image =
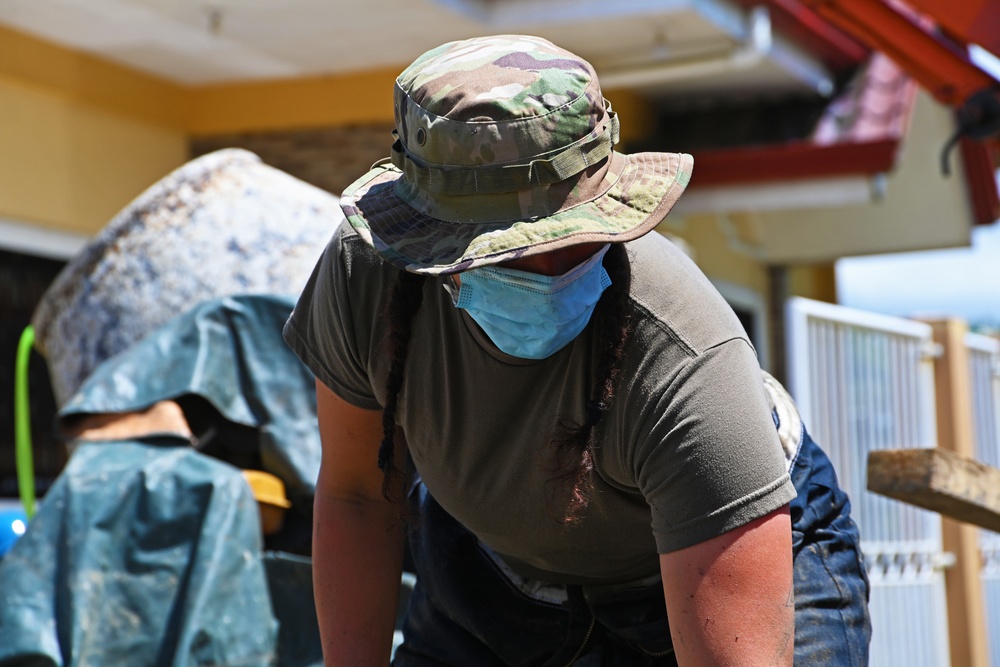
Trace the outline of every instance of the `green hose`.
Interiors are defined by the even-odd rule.
[[[23,331],[18,346],[15,379],[15,424],[16,462],[20,499],[27,517],[31,519],[35,512],[35,483],[30,424],[30,414],[28,406],[28,370],[30,355],[34,340],[34,329],[30,325]]]

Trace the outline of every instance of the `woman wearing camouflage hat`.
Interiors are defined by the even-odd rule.
[[[285,329],[285,339],[316,374],[324,454],[316,495],[314,563],[317,606],[328,665],[378,665],[387,663],[405,539],[418,574],[394,665],[741,665],[802,664],[865,664],[868,644],[867,584],[848,503],[825,456],[806,434],[786,393],[761,372],[754,352],[732,310],[684,254],[652,230],[668,213],[689,180],[693,161],[685,154],[614,152],[619,127],[589,63],[537,37],[497,36],[450,43],[422,55],[396,79],[393,155],[353,184],[340,201],[350,223],[336,232]]]

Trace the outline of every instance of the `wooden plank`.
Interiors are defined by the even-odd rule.
[[[899,449],[870,452],[867,467],[868,475],[867,486],[868,490],[927,509],[957,520],[1000,532],[1000,470],[948,451],[937,449]]]

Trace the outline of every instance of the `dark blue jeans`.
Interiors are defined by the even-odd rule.
[[[632,586],[547,586],[519,579],[435,502],[421,483],[413,492],[415,523],[408,545],[418,579],[403,626],[404,642],[396,652],[395,667],[461,666],[498,667],[507,665],[557,667],[566,665],[647,667],[675,665],[662,589],[658,578]],[[806,433],[790,473],[799,496],[791,503],[796,613],[795,665],[867,665],[871,631],[868,610],[869,586],[860,552],[858,531],[850,516],[849,499],[839,487],[830,460]]]

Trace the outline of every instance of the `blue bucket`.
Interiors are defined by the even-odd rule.
[[[19,509],[0,509],[0,559],[13,547],[16,542],[27,530],[28,520],[26,513]]]

